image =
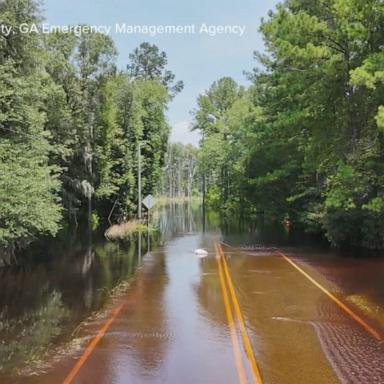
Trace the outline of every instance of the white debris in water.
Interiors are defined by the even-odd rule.
[[[202,249],[195,249],[194,253],[199,257],[203,258],[204,257],[208,256],[208,252],[206,250]]]

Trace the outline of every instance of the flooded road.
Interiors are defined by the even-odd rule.
[[[159,232],[150,238],[142,235],[125,244],[90,241],[68,244],[54,262],[43,258],[29,267],[2,271],[0,282],[0,338],[0,382],[33,384],[70,383],[283,383],[384,383],[384,259],[357,259],[310,247],[293,246],[286,230],[258,223],[252,226],[222,223],[217,215],[210,213],[204,221],[201,210],[178,206],[157,213]],[[206,248],[209,256],[201,258],[194,254],[196,248]]]

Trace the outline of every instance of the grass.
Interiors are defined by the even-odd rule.
[[[147,226],[147,224],[143,222],[136,219],[135,219],[119,224],[115,224],[108,228],[105,233],[105,237],[110,240],[121,240],[126,238],[135,233],[140,233],[149,231],[153,231],[156,229],[151,225]]]
[[[192,202],[192,204],[197,202],[198,203],[202,202],[202,197],[200,196],[195,196],[195,195],[191,197],[191,198],[187,196],[177,197],[169,198],[171,197],[164,196],[160,196],[156,197],[157,204],[158,206],[162,206],[170,204],[179,204]]]

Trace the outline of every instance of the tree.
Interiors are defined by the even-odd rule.
[[[155,80],[141,80],[131,81],[130,77],[125,74],[120,74],[116,81],[116,96],[116,123],[119,128],[119,142],[109,159],[115,159],[115,164],[112,169],[113,175],[113,183],[116,187],[116,192],[111,196],[117,205],[116,213],[121,217],[129,215],[137,211],[137,162],[138,144],[140,143],[142,159],[142,192],[146,194],[154,192],[160,180],[170,129],[165,116],[165,111],[169,98],[165,88]]]
[[[211,193],[207,194],[214,200],[218,202],[219,200],[226,204],[229,198],[230,193],[229,188],[230,180],[228,163],[231,144],[233,137],[226,120],[228,112],[237,100],[243,95],[244,91],[232,78],[224,77],[213,83],[209,89],[202,95],[198,96],[198,108],[193,112],[194,116],[194,123],[192,129],[201,131],[202,135],[201,150],[201,159],[202,169],[206,182]]]
[[[289,153],[296,153],[296,166],[284,178],[290,182],[291,188],[281,190],[281,201],[285,203],[288,213],[307,228],[324,231],[332,243],[339,245],[352,243],[375,247],[380,243],[363,230],[360,224],[365,222],[370,228],[375,227],[370,220],[378,221],[380,214],[375,218],[366,211],[372,198],[376,203],[380,188],[381,173],[379,165],[382,161],[382,138],[378,130],[376,113],[380,104],[380,92],[373,98],[369,96],[366,88],[355,86],[370,80],[365,69],[373,67],[369,63],[380,49],[380,43],[383,21],[383,6],[377,1],[326,1],[321,7],[305,1],[294,0],[279,6],[269,20],[264,22],[261,29],[265,37],[269,55],[259,57],[268,70],[264,73],[257,73],[253,80],[262,90],[261,102],[273,135],[278,134]],[[376,228],[371,234],[375,238]]]
[[[33,0],[7,0],[0,3],[0,20],[8,26],[12,26],[15,33],[0,37],[0,193],[2,200],[0,206],[0,248],[13,250],[26,244],[41,234],[55,235],[59,229],[62,213],[70,224],[77,225],[80,218],[107,217],[113,212],[113,219],[121,220],[133,214],[137,205],[137,147],[141,142],[143,158],[143,193],[152,193],[160,180],[170,130],[165,114],[171,93],[181,89],[181,83],[173,84],[174,75],[166,69],[166,55],[155,46],[143,46],[154,63],[147,74],[139,73],[134,77],[126,72],[117,72],[115,61],[117,53],[113,42],[107,35],[87,32],[85,26],[79,26],[82,34],[64,33],[19,33],[19,24],[39,24],[42,20],[37,2]]]
[[[185,145],[181,143],[171,143],[168,147],[165,160],[164,173],[161,188],[161,193],[170,198],[192,198],[194,191],[198,191],[200,188],[200,181],[198,175],[198,149],[189,144]]]
[[[172,97],[173,97],[183,89],[183,82],[181,81],[174,83],[175,76],[171,71],[166,69],[166,66],[168,62],[166,54],[164,51],[160,51],[158,47],[147,42],[144,42],[129,55],[130,62],[127,66],[128,73],[133,79],[155,80],[159,81],[166,89]]]
[[[47,53],[47,69],[54,83],[54,93],[47,105],[48,119],[47,127],[53,133],[53,141],[58,151],[53,161],[58,162],[64,170],[61,176],[64,188],[62,192],[64,204],[68,211],[70,217],[75,217],[77,222],[77,211],[81,212],[83,207],[88,206],[88,215],[90,215],[92,197],[95,193],[99,196],[109,195],[106,187],[109,170],[112,166],[106,156],[111,150],[117,128],[109,117],[107,109],[113,108],[113,96],[110,90],[112,79],[116,71],[114,63],[116,52],[113,42],[110,38],[104,35],[95,33],[82,33],[79,37],[72,34],[55,33],[48,36],[45,41]]]
[[[52,148],[49,143],[50,134],[44,130],[47,116],[43,108],[48,96],[45,85],[49,79],[44,67],[43,55],[36,35],[15,33],[7,37],[1,36],[2,48],[0,58],[0,194],[1,198],[0,211],[0,246],[12,253],[38,235],[45,233],[55,234],[58,230],[61,210],[57,193],[60,185],[58,181],[58,168],[48,163]],[[25,0],[5,1],[0,4],[0,19],[6,24],[17,28],[21,23],[39,22],[40,17],[38,8],[33,1]]]
[[[242,95],[236,96],[236,92],[217,92],[218,84],[198,99],[199,108],[195,113],[195,127],[203,131],[201,164],[208,170],[215,170],[216,176],[209,178],[210,190],[216,190],[216,204],[228,210],[228,196],[223,192],[226,185],[229,191],[230,202],[244,206],[251,211],[262,211],[277,219],[289,218],[297,225],[309,231],[321,232],[335,245],[355,245],[373,248],[384,248],[383,229],[383,171],[384,153],[383,149],[384,103],[382,42],[384,30],[384,6],[380,0],[326,0],[318,3],[305,0],[289,0],[276,7],[262,23],[261,28],[266,47],[266,54],[254,53],[260,65],[247,76],[253,85]],[[220,169],[225,169],[225,177],[221,177]]]

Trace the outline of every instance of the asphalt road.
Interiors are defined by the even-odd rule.
[[[57,356],[51,356],[44,373],[23,378],[22,383],[51,384],[55,383],[76,384],[208,383],[262,383],[281,384],[384,383],[384,356],[383,291],[384,263],[380,261],[354,261],[310,256],[285,250],[270,249],[246,250],[220,244],[218,236],[198,233],[177,237],[145,255],[128,288],[114,295],[105,310],[95,315],[80,331],[79,345],[69,346]],[[205,248],[210,252],[206,258],[199,258],[192,251],[197,248]]]

